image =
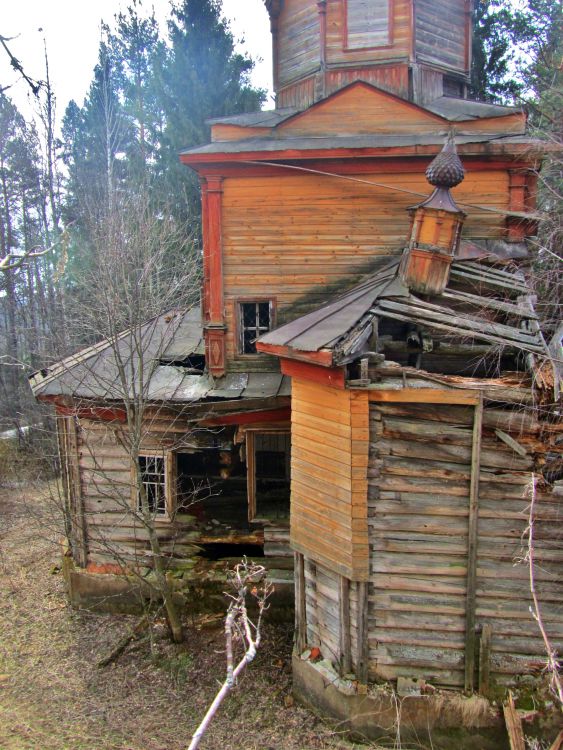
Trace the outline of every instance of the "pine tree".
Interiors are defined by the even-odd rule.
[[[265,92],[253,88],[250,83],[250,74],[254,65],[251,59],[235,52],[235,41],[226,21],[221,18],[221,0],[184,0],[180,5],[173,6],[171,18],[168,23],[169,47],[159,60],[158,71],[162,107],[166,114],[166,122],[159,154],[159,185],[169,204],[175,204],[179,215],[190,218],[193,223],[199,215],[199,192],[196,179],[178,160],[178,151],[209,141],[209,130],[205,120],[230,114],[258,110],[265,99]]]

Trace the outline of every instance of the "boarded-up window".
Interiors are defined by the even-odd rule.
[[[390,10],[391,0],[346,0],[346,20],[347,36],[346,45],[348,49],[370,48],[391,44],[390,33]]]

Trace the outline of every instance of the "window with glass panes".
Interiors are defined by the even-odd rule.
[[[141,481],[145,491],[149,510],[152,514],[159,515],[166,515],[166,489],[165,458],[162,456],[156,456],[140,455],[138,459],[141,476]],[[138,511],[142,510],[140,494],[138,500]]]
[[[262,301],[258,302],[245,302],[239,303],[240,325],[240,352],[244,354],[256,354],[256,340],[271,329],[272,311],[272,305],[271,301]]]

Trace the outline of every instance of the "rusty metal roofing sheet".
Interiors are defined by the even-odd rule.
[[[281,385],[282,379],[281,373],[265,372],[250,372],[248,378],[248,384],[244,392],[244,398],[260,398],[277,395]]]
[[[399,261],[395,260],[378,274],[327,304],[267,334],[259,339],[261,343],[278,346],[288,346],[296,350],[312,352],[331,347],[349,331],[372,306],[380,293],[391,285],[397,294],[405,294],[409,292],[395,276]]]
[[[169,343],[163,350],[160,358],[164,360],[177,361],[181,360],[192,354],[202,355],[205,353],[201,313],[201,308],[197,306],[186,312],[183,316]]]
[[[248,383],[248,373],[232,373],[216,380],[213,387],[209,391],[207,395],[212,398],[239,398],[243,393]]]
[[[232,373],[215,380],[207,373],[194,373],[187,368],[173,364],[195,353],[202,353],[203,333],[199,308],[184,313],[172,312],[148,322],[140,331],[141,348],[143,353],[144,382],[142,386],[142,398],[151,401],[182,402],[186,403],[208,399],[224,399],[228,400],[265,398],[290,395],[289,379],[279,373]],[[126,331],[117,341],[117,348],[105,342],[90,347],[30,377],[30,382],[35,396],[71,395],[79,398],[105,400],[123,400],[125,396],[135,398],[138,385],[139,359],[136,355],[137,335]],[[125,370],[125,384],[120,373]]]

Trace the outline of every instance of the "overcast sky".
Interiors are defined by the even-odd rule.
[[[69,101],[74,98],[81,105],[91,80],[93,68],[96,63],[100,34],[100,23],[102,19],[112,26],[114,14],[127,7],[131,0],[2,0],[2,12],[0,18],[0,34],[4,37],[18,37],[9,42],[10,49],[23,65],[27,74],[36,79],[44,78],[43,36],[46,38],[52,86],[57,98],[57,113],[60,120]],[[271,90],[271,41],[268,17],[263,0],[223,0],[224,13],[229,20],[236,39],[245,38],[241,48],[247,51],[257,62],[252,81],[257,86]],[[29,89],[11,69],[5,51],[0,49],[0,86],[13,85],[6,91],[27,118],[30,114]],[[169,0],[143,0],[147,8],[153,7],[162,29],[168,14]]]

